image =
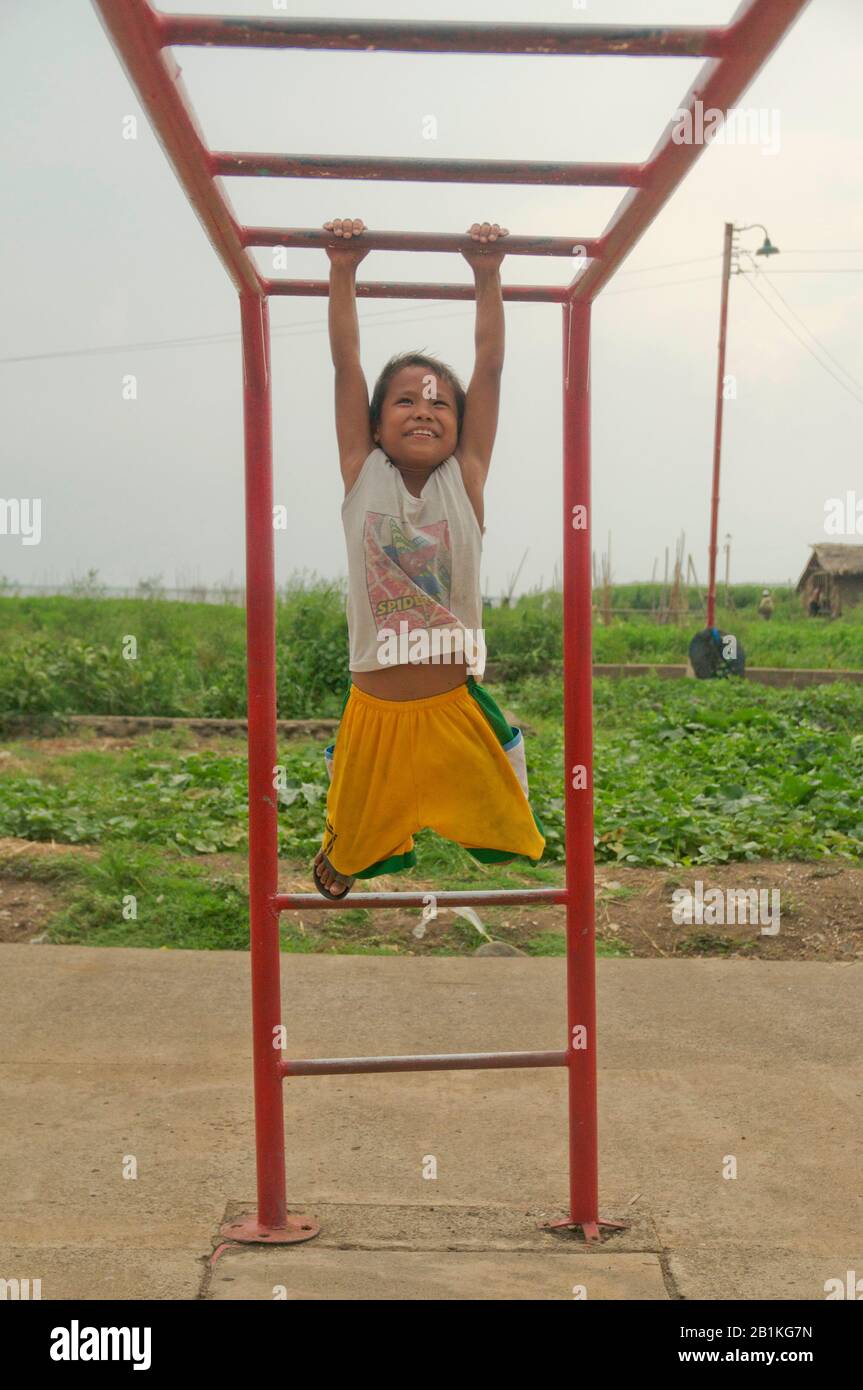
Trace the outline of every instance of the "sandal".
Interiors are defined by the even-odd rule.
[[[322,862],[336,878],[337,885],[346,884],[345,890],[341,892],[333,892],[323,884],[318,875],[318,871],[321,865],[313,863],[313,876],[316,888],[322,895],[331,900],[340,900],[347,897],[355,881],[355,876],[345,876],[335,870],[326,855],[322,855]]]

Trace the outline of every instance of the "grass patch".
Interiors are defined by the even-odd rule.
[[[564,932],[544,932],[533,935],[522,945],[522,949],[531,957],[566,957],[566,937]],[[596,956],[606,958],[633,956],[632,948],[625,942],[618,942],[599,937],[596,942]]]
[[[248,949],[248,897],[231,879],[209,876],[204,867],[169,859],[162,852],[133,843],[106,845],[98,861],[77,860],[68,901],[51,921],[46,934],[52,943],[185,949]]]
[[[566,938],[564,932],[542,932],[531,936],[521,947],[530,956],[542,957],[553,956],[566,956]]]

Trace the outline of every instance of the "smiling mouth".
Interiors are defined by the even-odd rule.
[[[416,430],[407,432],[407,437],[416,438],[428,438],[432,439],[436,437],[432,431],[426,430]]]

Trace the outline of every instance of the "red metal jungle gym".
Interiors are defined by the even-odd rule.
[[[145,0],[92,0],[111,42],[181,184],[241,299],[245,435],[250,915],[258,1209],[221,1229],[231,1239],[272,1243],[308,1240],[320,1229],[314,1219],[287,1211],[282,1081],[287,1077],[376,1072],[486,1068],[565,1067],[568,1075],[570,1180],[569,1213],[553,1226],[581,1228],[587,1241],[598,1242],[600,1225],[619,1226],[598,1216],[591,624],[590,439],[590,306],[702,152],[703,142],[676,142],[671,121],[644,163],[578,163],[331,156],[211,151],[204,142],[171,49],[186,46],[554,56],[601,55],[705,58],[679,111],[728,110],[748,86],[809,0],[744,0],[729,23],[722,27],[517,24],[192,16],[159,13]],[[325,247],[330,234],[313,228],[251,227],[239,224],[221,182],[224,177],[272,177],[620,187],[628,189],[600,237],[509,236],[506,255],[578,257],[578,271],[569,284],[559,286],[504,285],[504,300],[558,303],[562,308],[565,837],[566,873],[564,889],[437,893],[440,905],[565,904],[567,925],[567,1044],[558,1051],[286,1060],[274,1043],[281,1025],[279,913],[342,906],[316,895],[277,892],[275,609],[269,300],[272,295],[328,296],[328,280],[264,279],[247,251],[252,247]],[[372,250],[458,252],[472,242],[465,235],[371,231],[363,240]],[[473,285],[366,281],[357,285],[358,298],[473,299]],[[423,893],[360,894],[363,907],[423,906]]]

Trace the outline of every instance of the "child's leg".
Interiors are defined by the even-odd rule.
[[[468,690],[486,717],[517,776],[525,796],[529,800],[529,787],[524,739],[521,729],[511,726],[489,692],[471,676],[467,681]],[[493,849],[465,846],[473,857],[483,863],[507,863],[520,856],[507,854]],[[544,836],[544,828],[535,811],[531,808],[533,819],[540,834]]]
[[[530,806],[518,769],[508,756],[506,745],[517,748],[519,740],[490,696],[473,681],[452,691],[423,703],[422,726],[417,728],[414,752],[418,790],[419,823],[464,846],[481,862],[504,862],[517,854],[538,863],[546,843],[541,827]]]
[[[376,699],[352,686],[347,699],[335,744],[325,751],[331,780],[327,801],[327,813],[321,848],[336,873],[366,879],[416,865],[413,836],[416,827],[416,804],[408,727],[401,702]]]

